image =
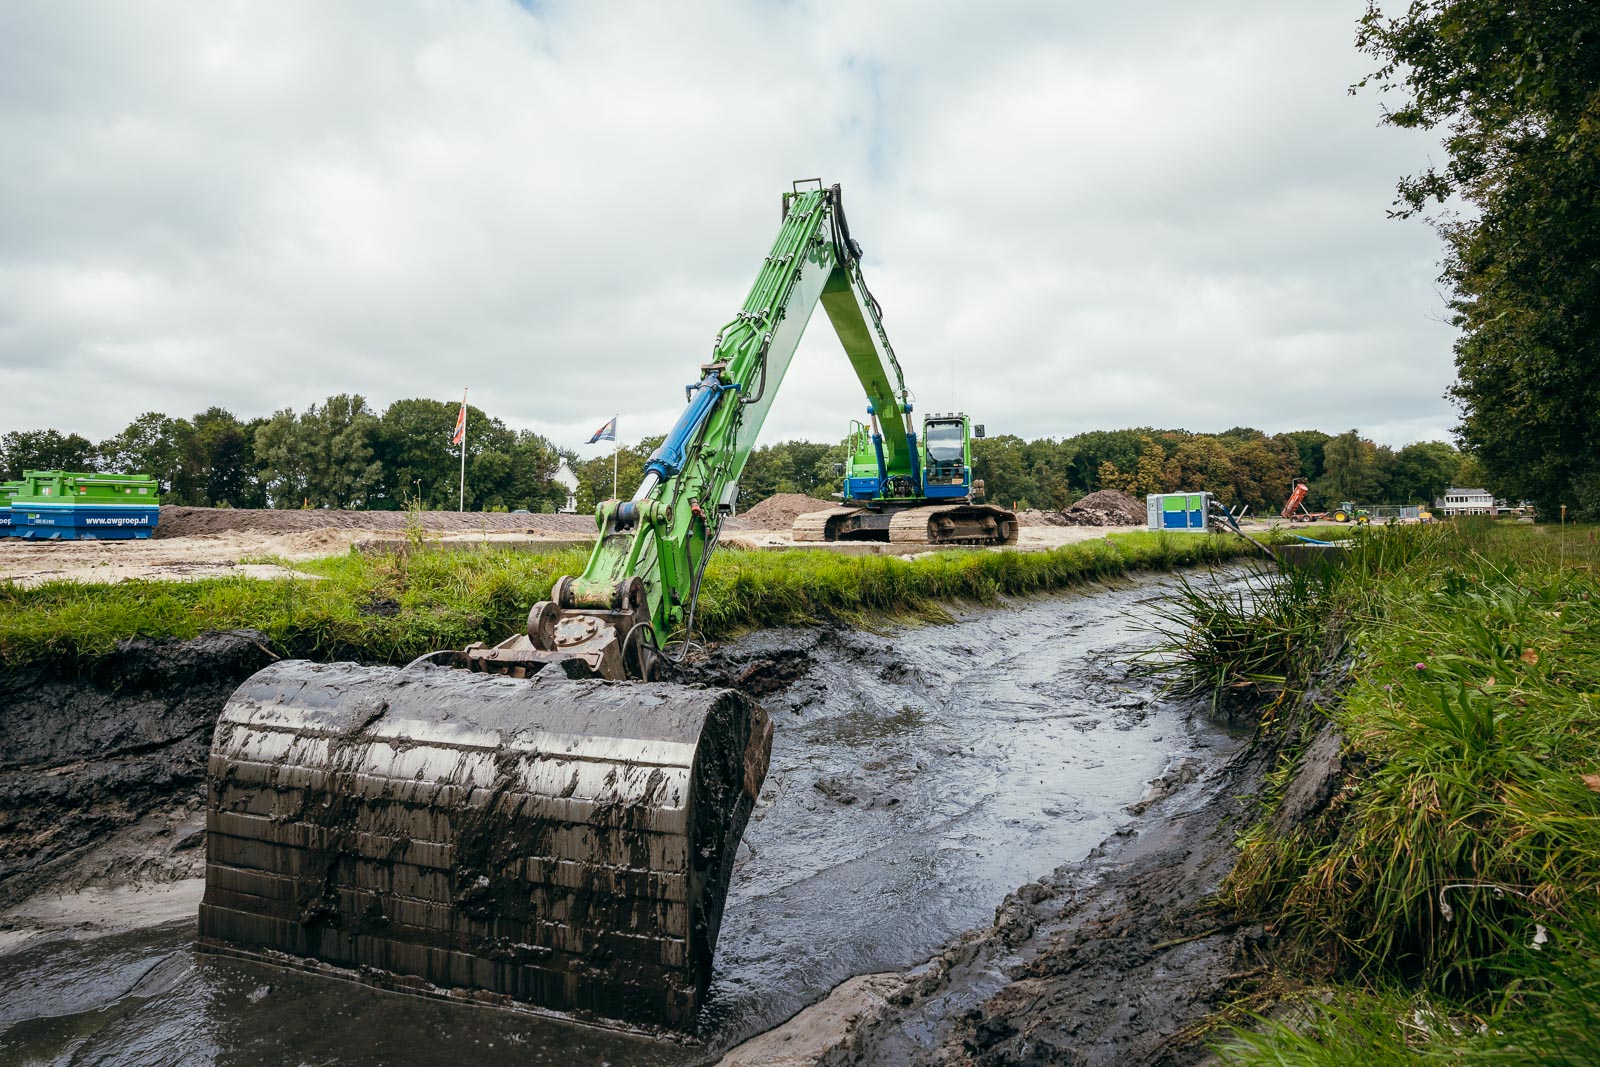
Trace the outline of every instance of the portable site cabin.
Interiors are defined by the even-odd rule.
[[[1212,496],[1209,492],[1192,493],[1147,494],[1147,511],[1148,529],[1153,530],[1207,532],[1210,528],[1210,512]]]
[[[10,536],[40,540],[115,539],[150,538],[159,520],[158,482],[144,475],[93,474],[56,471],[27,471],[10,502]]]

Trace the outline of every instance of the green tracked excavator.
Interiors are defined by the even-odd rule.
[[[738,480],[814,308],[823,306],[881,424],[909,431],[910,403],[844,215],[839,188],[816,181],[784,194],[782,227],[740,311],[719,333],[674,428],[654,454],[632,499],[605,501],[597,510],[599,538],[583,574],[557,580],[549,599],[532,606],[525,631],[498,643],[431,654],[402,669],[283,661],[252,676],[231,697],[216,728],[209,759],[206,888],[198,919],[201,949],[295,966],[400,990],[640,1025],[691,1029],[706,991],[735,850],[767,771],[772,728],[761,708],[740,693],[657,681],[664,663],[681,659],[689,647],[702,574],[736,499]],[[919,455],[914,440],[891,442],[891,459]]]

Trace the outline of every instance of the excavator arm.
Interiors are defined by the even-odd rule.
[[[785,194],[783,224],[739,312],[717,334],[711,359],[686,389],[686,408],[646,464],[644,478],[631,499],[605,501],[598,509],[599,538],[583,574],[558,579],[549,598],[531,610],[527,632],[495,645],[470,647],[464,655],[473,669],[521,675],[558,663],[571,675],[651,678],[662,655],[687,646],[701,579],[723,521],[732,514],[739,478],[815,307],[823,306],[860,381],[881,434],[885,468],[890,474],[918,478],[917,446],[901,369],[883,327],[879,308],[861,276],[859,245],[850,236],[838,184]]]
[[[671,433],[651,458],[637,493],[598,508],[599,539],[582,575],[563,577],[529,615],[527,631],[499,643],[425,656],[405,668],[279,661],[246,681],[230,698],[213,736],[208,772],[206,892],[199,913],[200,948],[422,994],[575,1013],[588,1018],[692,1029],[710,980],[713,954],[736,848],[765,776],[773,728],[761,708],[741,692],[664,683],[619,685],[605,679],[649,678],[674,641],[686,647],[700,578],[734,500],[739,477],[814,307],[825,307],[882,426],[886,463],[914,478],[917,465],[906,392],[833,186],[786,196],[783,226],[741,309],[720,333]]]

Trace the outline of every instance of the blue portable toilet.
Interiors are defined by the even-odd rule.
[[[1147,496],[1147,511],[1148,529],[1157,530],[1204,532],[1210,530],[1210,512],[1212,496],[1209,492],[1177,493],[1151,494]]]

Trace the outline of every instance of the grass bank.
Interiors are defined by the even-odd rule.
[[[1288,729],[1286,708],[1329,719],[1342,739],[1341,773],[1330,801],[1297,825],[1274,829],[1274,815],[1289,793],[1300,755],[1290,743],[1265,791],[1261,821],[1241,833],[1239,862],[1221,896],[1277,935],[1279,974],[1266,993],[1242,1002],[1276,1019],[1239,1028],[1219,1044],[1223,1062],[1241,1064],[1600,1063],[1600,548],[1594,531],[1484,523],[1374,530],[1360,539],[1346,569],[1284,583],[1255,600],[1190,595],[1173,613],[1195,625],[1177,634],[1167,654],[1190,685],[1247,689],[1270,710],[1260,736]],[[1337,693],[1302,699],[1320,666],[1349,672]]]
[[[92,661],[128,637],[191,637],[208,630],[249,628],[265,632],[278,655],[400,663],[428,651],[502,638],[523,628],[530,605],[546,597],[558,575],[581,572],[587,553],[569,550],[550,553],[445,551],[393,556],[347,555],[292,565],[319,580],[226,578],[183,582],[133,581],[102,585],[56,582],[25,589],[0,583],[0,663],[14,669],[43,663],[68,669]],[[953,602],[993,603],[1003,597],[1038,593],[1134,572],[1214,563],[1246,555],[1252,548],[1235,537],[1128,533],[1039,553],[976,551],[941,552],[915,559],[846,556],[820,551],[721,551],[712,559],[703,586],[696,628],[718,640],[752,628],[843,618],[860,623],[895,616],[939,619]]]

